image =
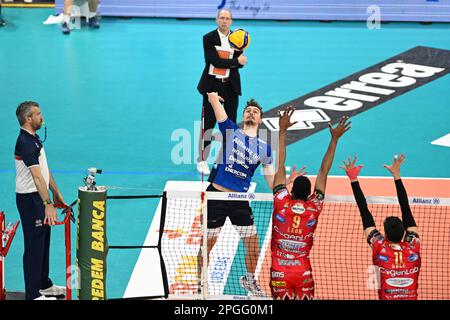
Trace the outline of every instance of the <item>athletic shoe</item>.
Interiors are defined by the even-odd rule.
[[[204,175],[208,175],[210,174],[210,170],[208,165],[206,161],[200,161],[197,165],[197,170],[199,173],[203,173]]]
[[[100,28],[100,26],[97,16],[95,16],[90,18],[89,17],[89,21],[88,23],[89,27],[94,28]]]
[[[56,286],[54,285],[46,289],[43,289],[39,290],[40,294],[44,295],[45,296],[61,296],[66,294],[66,288],[61,286]]]
[[[49,297],[42,295],[38,297],[33,300],[57,300],[57,298],[55,297]]]
[[[66,35],[70,34],[70,30],[69,26],[67,22],[63,22],[61,26],[62,26],[62,33]]]
[[[6,23],[4,19],[0,16],[0,27],[2,27],[6,25]]]
[[[255,296],[262,297],[266,296],[264,292],[262,291],[257,282],[256,279],[249,280],[246,276],[242,276],[240,279],[240,284],[245,290],[249,291],[251,295]]]

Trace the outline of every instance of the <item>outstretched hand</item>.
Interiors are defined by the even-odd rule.
[[[288,106],[282,110],[278,110],[279,121],[279,125],[280,131],[284,131],[288,129],[290,127],[297,123],[297,121],[291,122],[291,117],[296,109],[290,105]]]
[[[219,102],[219,103],[224,101],[224,99],[220,96],[219,96],[217,92],[207,92],[208,100],[211,105],[215,102]]]
[[[355,166],[357,158],[357,156],[355,156],[352,162],[349,156],[348,158],[348,162],[347,164],[344,159],[344,162],[343,160],[344,166],[338,167],[344,170],[349,178],[352,182],[357,181],[357,178],[360,171],[363,167],[363,165],[361,165]]]
[[[328,126],[330,130],[331,136],[332,134],[332,139],[338,140],[341,136],[351,128],[351,122],[347,116],[345,116],[341,118],[338,124],[334,129],[331,124],[332,123],[328,123]]]
[[[397,153],[394,157],[394,160],[392,165],[388,165],[384,164],[383,166],[393,175],[394,179],[400,179],[400,168],[406,158],[404,154],[400,154],[400,156],[397,155]]]
[[[288,185],[294,182],[297,177],[306,175],[308,173],[305,171],[306,167],[302,167],[299,171],[296,171],[296,166],[294,165],[292,170],[287,180],[286,181],[286,185]]]

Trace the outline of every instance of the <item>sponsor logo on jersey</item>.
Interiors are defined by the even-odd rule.
[[[385,256],[380,254],[379,256],[378,254],[378,259],[384,262],[385,262],[389,261],[389,257]]]
[[[284,224],[286,221],[286,219],[280,215],[278,214],[276,214],[275,217],[275,219]]]
[[[309,270],[307,271],[306,271],[301,275],[305,277],[308,276],[312,275],[311,271]]]
[[[307,246],[308,245],[304,242],[295,241],[287,240],[280,240],[280,243],[285,250],[290,251],[299,251]]]
[[[405,289],[386,289],[384,292],[387,294],[408,294],[413,293],[413,290]]]
[[[414,262],[418,260],[419,258],[418,254],[412,253],[414,254],[412,254],[408,257],[408,261],[410,262]]]
[[[277,253],[276,255],[287,259],[291,259],[295,258],[295,255],[289,254],[282,251],[278,251],[277,249]]]
[[[403,276],[412,275],[418,272],[419,272],[419,267],[414,267],[414,268],[406,270],[391,270],[383,268],[380,268],[380,272],[389,276],[394,277]]]
[[[284,287],[286,286],[286,282],[284,281],[271,281],[272,288],[273,287]]]
[[[393,294],[392,299],[399,299],[408,298],[411,296],[409,295],[400,294],[396,295],[394,295]]]
[[[401,288],[407,287],[413,284],[414,282],[415,281],[411,278],[388,278],[390,279],[386,279],[386,283],[389,285],[394,287]]]
[[[248,175],[242,172],[232,168],[231,165],[229,166],[225,166],[225,172],[229,172],[235,176],[235,177],[243,179],[246,179],[247,176]]]
[[[292,206],[291,210],[296,214],[303,214],[305,212],[305,208],[304,208],[303,204],[294,204],[296,205]]]
[[[274,271],[272,271],[271,274],[272,278],[284,278],[284,272]]]
[[[317,220],[315,219],[313,219],[309,221],[308,222],[306,225],[308,228],[311,228],[316,224]]]
[[[277,259],[278,265],[283,266],[300,266],[302,265],[300,261],[298,260],[289,260]]]

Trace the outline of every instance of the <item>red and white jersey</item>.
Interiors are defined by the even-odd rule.
[[[300,200],[294,200],[284,185],[274,192],[274,209],[272,217],[272,239],[271,243],[272,259],[272,268],[279,271],[306,271],[311,270],[309,255],[313,242],[314,232],[316,228],[319,216],[322,210],[324,196],[320,191],[315,191],[306,201]]]
[[[380,279],[379,296],[380,300],[417,300],[418,279],[421,265],[420,248],[420,243],[419,236],[415,233],[411,232],[407,232],[404,241],[399,243],[392,243],[385,239],[383,235],[378,230],[374,230],[369,236],[368,241],[372,248],[374,265],[378,266],[380,270]]]

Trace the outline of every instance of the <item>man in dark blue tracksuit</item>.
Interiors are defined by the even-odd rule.
[[[49,262],[50,226],[54,225],[57,219],[56,210],[50,198],[49,187],[52,192],[54,201],[58,203],[65,204],[62,196],[49,170],[43,145],[36,131],[41,128],[43,121],[38,103],[30,101],[25,101],[18,106],[16,113],[21,128],[15,148],[16,182],[16,201],[18,210],[20,214],[24,236],[24,244],[25,250],[23,258],[26,300],[40,300],[57,299],[51,296],[65,295],[65,288],[53,285],[49,277]]]

